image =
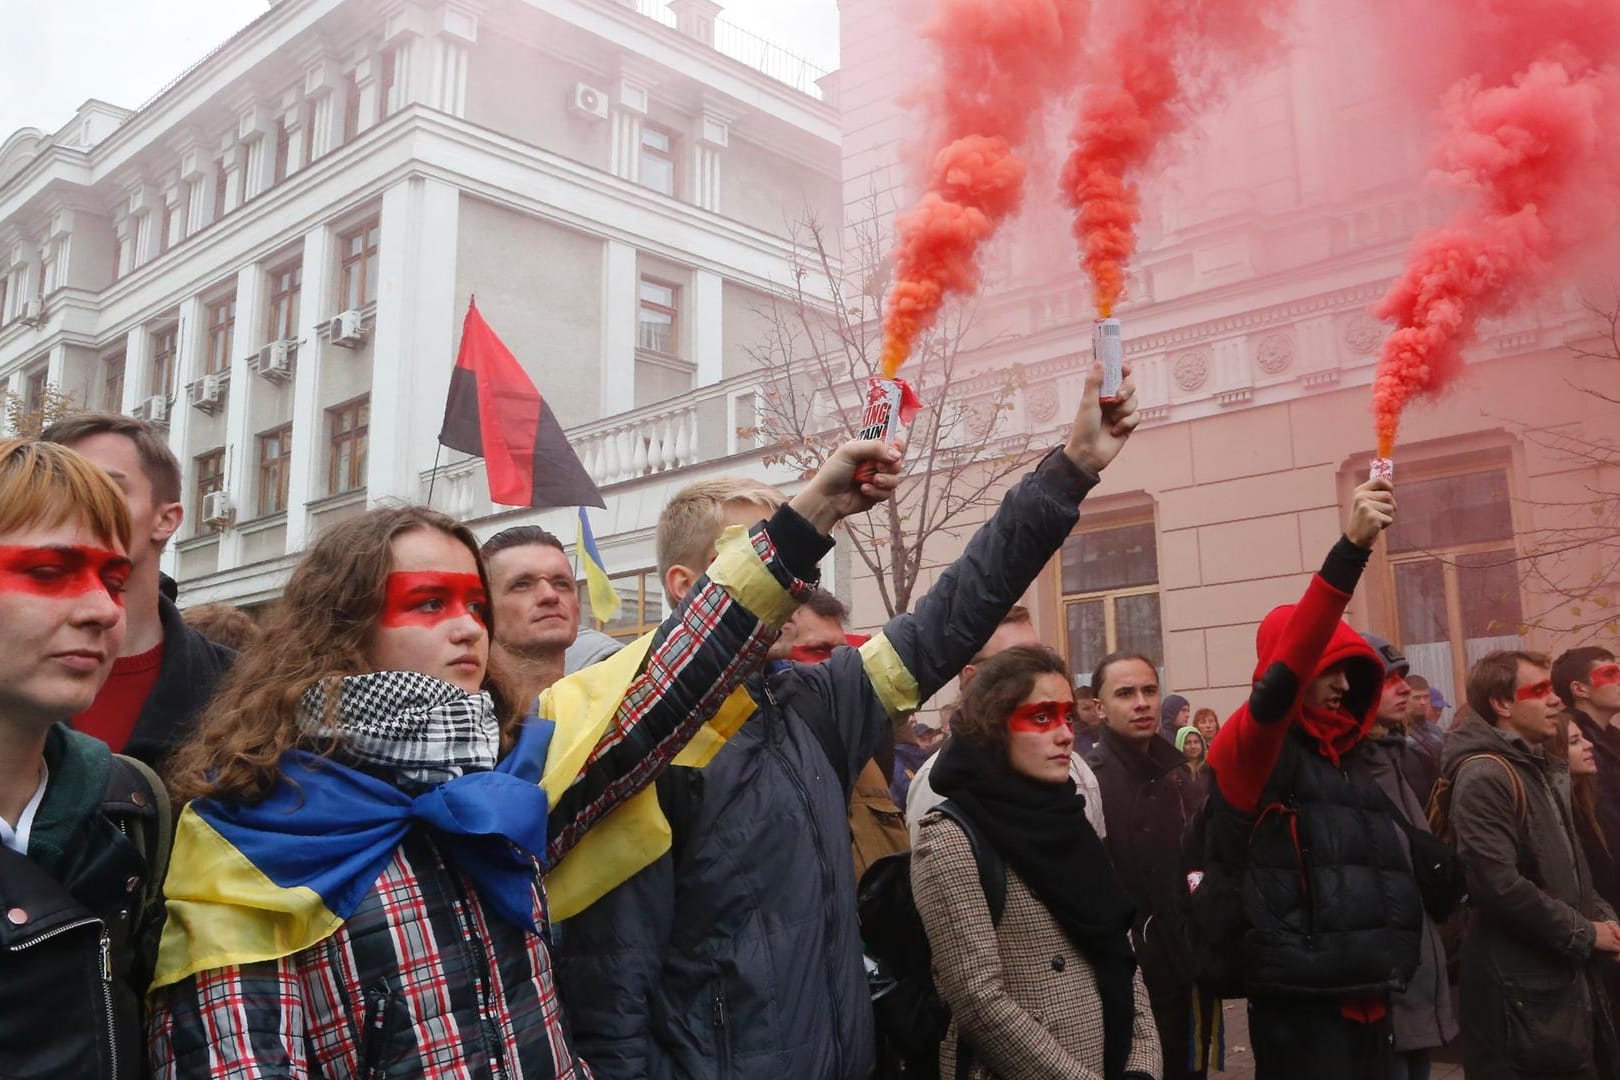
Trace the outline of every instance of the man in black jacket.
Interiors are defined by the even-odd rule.
[[[1610,650],[1595,645],[1568,650],[1556,659],[1552,668],[1554,690],[1570,713],[1573,721],[1592,744],[1597,763],[1596,794],[1598,820],[1612,851],[1620,845],[1620,728],[1616,722],[1620,717],[1620,665]]]
[[[150,976],[160,909],[152,883],[157,842],[144,842],[163,797],[154,776],[61,722],[90,704],[106,678],[124,635],[123,589],[130,573],[128,517],[121,496],[93,464],[59,446],[16,440],[0,443],[0,623],[7,633],[0,654],[0,1077],[71,1077],[75,1080],[129,1080],[146,1074],[141,1001]]]
[[[184,516],[179,465],[162,435],[145,422],[121,415],[85,413],[52,424],[41,439],[71,447],[103,469],[125,497],[133,530],[129,554],[133,567],[125,597],[127,631],[121,651],[105,684],[90,706],[72,719],[73,728],[101,739],[116,753],[126,753],[158,768],[195,726],[196,719],[236,655],[185,624],[176,606],[160,589],[159,560],[166,545],[180,527]]]
[[[1137,913],[1132,935],[1163,1049],[1164,1080],[1202,1080],[1207,1068],[1207,1044],[1190,1047],[1195,1004],[1205,1009],[1196,1028],[1205,1034],[1213,1029],[1212,999],[1196,1002],[1191,959],[1186,946],[1181,897],[1186,888],[1181,859],[1181,839],[1200,801],[1183,754],[1160,734],[1160,693],[1158,673],[1151,658],[1128,652],[1116,652],[1101,660],[1090,682],[1102,707],[1104,725],[1089,761],[1099,784],[1107,827],[1106,846],[1122,885],[1131,894]]]
[[[848,807],[853,780],[892,725],[902,723],[974,656],[1069,535],[1078,519],[1078,505],[1138,422],[1132,384],[1107,408],[1099,404],[1100,368],[1091,372],[1067,442],[1010,491],[999,510],[909,614],[899,615],[860,649],[841,647],[822,664],[779,663],[748,685],[757,711],[706,766],[672,799],[659,792],[674,833],[673,850],[562,926],[558,982],[582,1055],[602,1079],[768,1077],[774,1080],[864,1080],[874,1063],[874,1031],[855,910],[855,884],[849,852]],[[671,599],[684,594],[722,527],[759,518],[757,486],[740,485],[741,504],[710,483],[707,498],[678,495],[659,523],[660,564]]]

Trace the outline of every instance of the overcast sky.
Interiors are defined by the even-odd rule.
[[[269,8],[267,0],[0,0],[0,143],[19,127],[32,126],[50,132],[65,124],[83,101],[95,97],[130,109],[144,102],[192,63]],[[726,18],[827,68],[837,67],[837,13],[835,0],[723,0]]]

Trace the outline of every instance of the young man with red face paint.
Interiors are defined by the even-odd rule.
[[[1599,983],[1620,961],[1620,929],[1614,911],[1597,895],[1572,817],[1570,772],[1563,762],[1550,758],[1545,745],[1557,736],[1562,705],[1545,655],[1499,650],[1476,660],[1465,681],[1469,712],[1447,737],[1442,769],[1451,784],[1449,814],[1468,886],[1470,919],[1462,950],[1458,995],[1465,1069],[1468,1080],[1544,1080],[1549,1077],[1607,1080],[1620,1070],[1620,1052]]]
[[[1365,735],[1376,719],[1384,683],[1384,665],[1363,638],[1341,619],[1378,536],[1395,518],[1392,485],[1381,478],[1356,487],[1348,506],[1346,528],[1298,604],[1279,607],[1264,617],[1257,635],[1257,661],[1251,695],[1220,730],[1208,755],[1215,782],[1200,821],[1203,850],[1189,853],[1201,866],[1189,878],[1194,951],[1200,982],[1226,996],[1247,996],[1257,1080],[1388,1080],[1394,1069],[1390,995],[1406,988],[1419,964],[1426,916],[1409,843],[1395,810],[1371,773]]]
[[[184,520],[180,467],[162,435],[145,422],[121,415],[89,413],[76,415],[47,427],[42,440],[69,446],[103,469],[124,496],[133,530],[129,554],[133,567],[126,596],[126,636],[112,672],[93,702],[72,721],[74,727],[103,740],[112,748],[160,768],[194,727],[200,712],[235,657],[234,651],[211,642],[184,622],[175,604],[160,591],[159,559]]]
[[[130,575],[128,514],[118,491],[94,465],[61,446],[15,440],[0,443],[0,625],[6,629],[0,656],[0,1076],[50,1076],[118,1080],[144,1075],[141,1004],[152,963],[150,929],[163,914],[147,879],[156,874],[140,841],[164,797],[155,778],[63,722],[89,705],[106,679],[124,637],[124,594]]]

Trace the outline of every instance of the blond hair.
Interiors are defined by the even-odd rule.
[[[670,567],[678,565],[701,571],[713,560],[715,545],[722,533],[726,508],[735,505],[759,507],[767,517],[789,500],[780,490],[756,480],[738,477],[720,477],[693,483],[680,490],[661,512],[657,528],[656,543],[659,577],[664,580]]]
[[[125,498],[104,471],[68,447],[32,439],[0,440],[0,533],[11,533],[31,527],[53,527],[69,524],[85,526],[103,542],[127,552],[133,536]]]

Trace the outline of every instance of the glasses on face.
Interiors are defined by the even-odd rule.
[[[1008,727],[1010,731],[1037,734],[1044,734],[1071,723],[1077,718],[1072,701],[1059,701],[1032,702],[1018,706],[1009,714]]]
[[[1550,697],[1553,691],[1553,684],[1549,678],[1528,686],[1518,688],[1515,692],[1515,700],[1521,702]]]

